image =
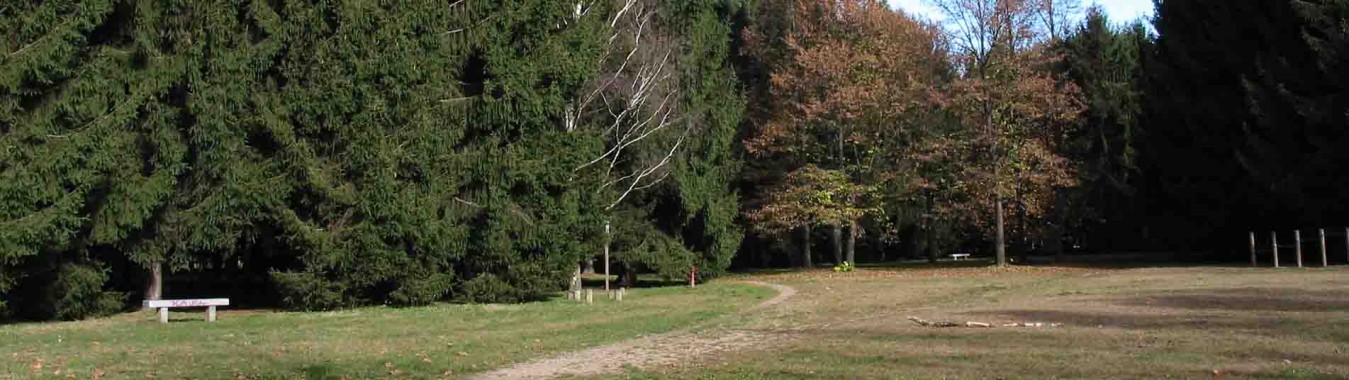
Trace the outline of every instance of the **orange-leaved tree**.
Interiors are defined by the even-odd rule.
[[[1073,164],[1061,154],[1059,147],[1069,130],[1077,125],[1083,108],[1078,89],[1049,70],[1059,58],[1044,43],[1048,38],[1044,29],[1035,27],[1035,20],[1044,3],[1033,0],[939,0],[934,3],[945,12],[948,40],[953,48],[958,77],[950,89],[950,109],[964,121],[968,135],[962,141],[966,161],[959,190],[966,192],[966,202],[954,205],[976,225],[993,228],[995,232],[997,263],[1006,266],[1006,220],[1009,213],[1020,221],[1018,233],[1030,233],[1027,222],[1043,215],[1052,204],[1056,189],[1074,185]]]
[[[757,210],[750,210],[751,220],[760,231],[780,231],[828,224],[832,230],[835,261],[854,262],[854,241],[860,233],[859,220],[882,209],[876,202],[884,198],[873,193],[880,188],[904,192],[917,186],[921,177],[907,168],[907,162],[924,157],[918,137],[922,129],[915,116],[930,113],[939,97],[945,57],[937,42],[940,31],[893,10],[880,0],[797,0],[792,4],[790,30],[776,35],[778,41],[762,41],[769,36],[748,36],[747,41],[785,46],[786,53],[776,56],[770,82],[771,111],[756,121],[745,148],[757,158],[777,160],[780,172],[791,173],[785,178],[770,179],[778,193],[766,198]],[[865,188],[868,196],[851,196],[820,202],[801,194],[827,192],[835,195]],[[841,229],[849,230],[845,258]]]

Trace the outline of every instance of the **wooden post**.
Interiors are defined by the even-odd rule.
[[[592,304],[593,302],[593,290],[591,289],[586,289],[585,294],[585,303],[588,304]]]
[[[616,295],[616,301],[618,302],[622,302],[625,292],[625,287],[620,287],[617,292]]]
[[[1296,257],[1297,267],[1302,268],[1303,266],[1303,258],[1301,241],[1300,234],[1300,230],[1295,230]]]
[[[215,322],[217,318],[217,311],[216,306],[210,306],[208,307],[207,318],[207,322]]]
[[[1254,267],[1258,266],[1257,262],[1256,241],[1255,233],[1250,231],[1250,252],[1251,256],[1250,257],[1252,266]]]
[[[1319,229],[1319,235],[1320,247],[1321,259],[1322,267],[1327,267],[1328,263],[1327,250],[1325,236],[1325,229]]]
[[[569,300],[579,300],[579,296],[580,292],[583,287],[581,277],[582,271],[580,267],[578,266],[573,273],[569,286],[567,290],[567,295]]]
[[[158,309],[158,318],[160,323],[168,323],[169,319],[169,308],[165,307]]]
[[[609,243],[610,225],[608,221],[606,221],[605,228],[605,239],[606,239],[604,247],[604,288],[607,293],[610,287],[610,262]]]
[[[1272,249],[1272,254],[1273,264],[1275,268],[1280,267],[1277,237],[1277,231],[1271,231]]]

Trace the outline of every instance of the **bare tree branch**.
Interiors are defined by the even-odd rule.
[[[609,0],[615,2],[616,11],[607,24],[613,30],[600,64],[606,68],[588,89],[564,109],[563,129],[570,133],[594,133],[606,140],[605,151],[573,169],[579,172],[605,161],[604,169],[596,169],[603,178],[596,187],[596,193],[615,187],[623,190],[606,209],[612,209],[636,192],[656,186],[669,176],[669,162],[676,157],[685,140],[695,130],[689,122],[677,139],[670,130],[672,125],[683,122],[677,115],[680,93],[677,72],[678,44],[672,41],[676,38],[653,30],[653,22],[661,5],[660,0]]]

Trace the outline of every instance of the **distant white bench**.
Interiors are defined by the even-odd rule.
[[[967,260],[971,255],[972,254],[966,253],[956,253],[948,255],[955,261]]]
[[[207,323],[216,321],[216,306],[229,306],[229,298],[215,298],[213,299],[191,299],[169,300],[147,300],[143,302],[143,307],[158,309],[158,315],[160,323],[168,323],[168,313],[170,308],[197,308],[204,307],[208,308],[206,319]]]

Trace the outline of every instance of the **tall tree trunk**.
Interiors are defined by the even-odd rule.
[[[811,226],[807,224],[807,225],[803,227],[802,258],[803,266],[806,268],[813,268],[813,262],[811,248]]]
[[[1056,203],[1056,214],[1057,224],[1051,227],[1050,240],[1047,244],[1047,248],[1055,255],[1055,262],[1064,262],[1064,251],[1062,242],[1068,218],[1068,207],[1065,195],[1059,194],[1055,201]]]
[[[848,231],[848,237],[846,243],[846,262],[856,265],[855,256],[855,247],[857,232],[857,225],[856,221],[850,221],[850,225]]]
[[[1000,173],[1001,153],[997,151],[998,145],[998,141],[994,139],[993,149],[994,157],[994,184],[996,215],[996,244],[995,249],[997,266],[1007,266],[1005,246],[1003,197],[1000,186],[1002,179]],[[992,105],[985,99],[984,106],[986,117],[986,127],[990,132],[994,132]],[[987,79],[986,73],[981,73],[982,78]],[[997,136],[996,132],[992,135]]]
[[[996,204],[996,258],[998,266],[1007,266],[1005,245],[1004,224],[1004,217],[1003,202],[1001,194],[997,194]]]
[[[831,236],[834,259],[834,264],[841,264],[843,258],[842,255],[842,248],[841,223],[835,223],[831,228]]]
[[[621,277],[621,283],[623,287],[628,288],[632,288],[636,287],[637,281],[637,274],[635,270],[632,266],[625,262],[626,263],[621,264],[624,271]]]
[[[923,243],[922,247],[926,252],[929,263],[936,263],[939,258],[939,253],[936,246],[933,242],[933,238],[930,226],[923,226],[920,233]]]
[[[150,265],[150,280],[146,290],[145,299],[148,300],[158,300],[162,299],[163,289],[163,275],[162,271],[163,265],[161,262],[156,262]]]
[[[879,235],[881,234],[873,234],[871,238],[872,243],[875,251],[877,262],[886,263],[888,259],[887,254],[888,247],[885,243],[883,239]]]
[[[841,222],[835,221],[832,226],[831,233],[834,257],[834,264],[839,266],[843,261],[843,243],[841,234],[842,226]],[[844,155],[844,149],[843,142],[845,138],[844,130],[841,126],[836,140],[837,144],[836,156],[838,161],[838,168],[840,172],[847,173],[846,168],[846,159]]]

